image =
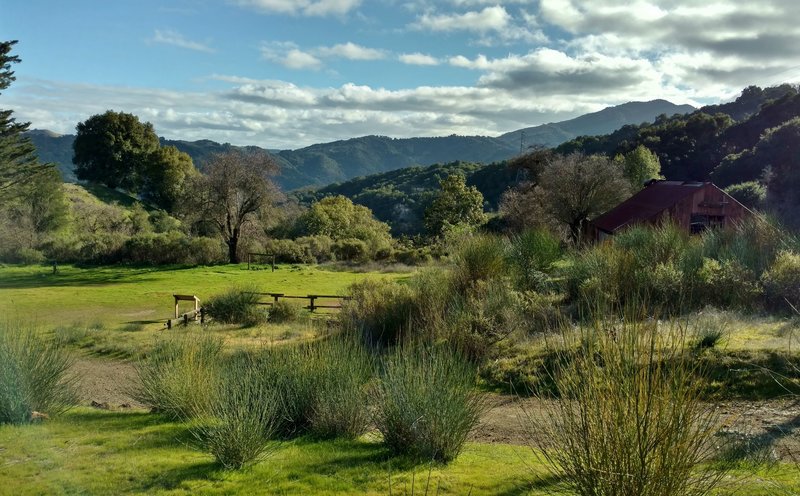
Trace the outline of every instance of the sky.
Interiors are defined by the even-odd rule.
[[[132,113],[153,124],[158,134],[173,139],[205,139],[277,149],[295,149],[312,144],[373,134],[397,137],[464,135],[496,135],[529,126],[558,121],[625,102],[664,99],[696,106],[734,99],[746,85],[768,86],[800,80],[800,2],[796,0],[381,0],[0,0],[0,40],[20,40],[13,51],[23,60],[14,66],[17,79],[0,97],[0,108],[12,108],[18,120],[31,121],[32,127],[73,134],[77,123],[110,109]]]

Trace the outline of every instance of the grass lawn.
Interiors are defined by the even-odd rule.
[[[279,265],[275,272],[268,270],[250,270],[243,264],[200,267],[136,267],[112,266],[85,268],[62,265],[54,276],[50,267],[34,265],[0,267],[0,314],[4,319],[24,322],[32,326],[67,334],[67,340],[95,352],[112,355],[129,356],[137,349],[150,343],[161,333],[166,319],[172,316],[174,310],[172,294],[195,294],[203,301],[213,295],[238,286],[251,287],[263,292],[279,292],[292,295],[323,294],[346,294],[349,285],[365,278],[404,278],[407,274],[370,272],[362,273],[335,271],[313,266]],[[313,334],[313,329],[307,324],[243,329],[231,326],[214,328],[228,337],[231,344],[245,346],[255,342],[301,337]]]
[[[382,446],[369,436],[355,441],[318,441],[302,438],[277,444],[275,453],[265,460],[240,472],[226,472],[216,465],[210,456],[195,450],[186,424],[169,421],[160,416],[140,411],[111,411],[79,408],[53,421],[27,426],[0,426],[0,493],[18,496],[32,494],[377,494],[497,494],[508,495],[569,494],[559,482],[550,477],[535,455],[526,447],[492,444],[468,443],[462,455],[449,465],[414,465],[403,459],[389,456]],[[728,494],[734,487],[740,494],[766,495],[800,490],[796,467],[786,464],[754,472],[743,466],[733,472],[728,485],[718,494]]]

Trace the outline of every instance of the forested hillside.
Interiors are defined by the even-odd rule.
[[[642,145],[654,152],[660,161],[662,175],[671,180],[711,180],[723,187],[731,187],[739,200],[756,209],[765,206],[767,190],[772,191],[771,205],[778,210],[796,209],[790,193],[799,189],[800,164],[797,159],[800,136],[800,95],[796,87],[784,85],[771,88],[747,87],[735,101],[723,104],[707,106],[687,115],[661,116],[652,124],[626,125],[608,135],[582,136],[558,146],[555,151],[563,155],[575,152],[606,155],[611,158],[628,153]],[[508,166],[507,160],[487,165],[459,162],[427,167],[415,167],[359,178],[306,193],[300,197],[305,201],[331,195],[344,195],[372,209],[377,217],[391,225],[394,233],[417,233],[422,231],[421,216],[438,186],[438,179],[452,173],[462,173],[484,196],[486,209],[493,210],[497,208],[502,193],[517,182],[517,172]]]
[[[581,134],[607,133],[623,125],[651,122],[660,114],[670,115],[694,110],[689,106],[678,106],[662,100],[648,102],[631,102],[563,122],[547,124],[507,134],[496,138],[483,136],[456,136],[397,139],[384,136],[367,136],[314,145],[294,150],[269,151],[280,165],[280,172],[276,180],[283,190],[290,190],[305,187],[318,187],[360,176],[379,173],[412,166],[421,166],[458,161],[489,163],[509,159],[520,152],[520,132],[525,131],[524,146],[555,146]],[[43,161],[56,163],[66,181],[76,181],[72,161],[72,149],[73,135],[60,135],[46,131],[33,131],[29,134]],[[202,170],[211,155],[239,149],[260,150],[256,146],[240,147],[208,140],[188,141],[161,139],[161,146],[173,146],[191,156],[195,166]]]

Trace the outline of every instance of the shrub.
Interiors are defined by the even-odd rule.
[[[616,323],[597,321],[574,334],[564,332],[568,348],[561,352],[564,359],[555,362],[552,372],[561,400],[548,403],[545,416],[528,415],[529,427],[539,433],[539,447],[551,471],[570,485],[580,495],[612,494],[664,495],[707,494],[724,476],[725,471],[704,464],[713,454],[712,438],[717,431],[717,417],[713,410],[701,401],[697,362],[685,349],[685,330],[673,325],[670,329],[660,329],[657,321],[643,321],[638,318]]]
[[[233,288],[224,293],[213,296],[204,304],[204,309],[210,317],[222,323],[249,325],[257,325],[265,320],[266,314],[258,307],[259,297],[254,288]]]
[[[509,262],[515,270],[519,287],[528,290],[541,290],[545,288],[548,274],[552,266],[561,256],[560,240],[546,229],[534,229],[525,231],[519,235],[512,237],[508,249]]]
[[[366,432],[370,419],[370,412],[368,406],[368,381],[372,378],[374,371],[372,359],[363,346],[351,339],[333,338],[311,347],[309,361],[317,365],[316,376],[315,399],[311,410],[310,429],[312,434],[321,438],[332,438],[336,437],[355,438]]]
[[[158,343],[148,356],[136,364],[139,385],[131,392],[135,399],[175,419],[185,419],[204,414],[215,399],[214,395],[217,391],[217,382],[220,376],[222,340],[208,336],[186,335],[164,340]]]
[[[225,249],[219,239],[206,237],[194,237],[189,239],[187,257],[185,263],[200,265],[209,265],[217,263],[221,263],[227,261],[227,254]]]
[[[268,318],[270,322],[279,323],[284,323],[297,321],[301,318],[303,310],[301,304],[283,299],[273,303],[269,311]]]
[[[5,322],[0,324],[0,424],[8,423],[19,424],[31,422],[34,412],[56,415],[71,407],[76,401],[76,378],[69,375],[72,359],[59,342],[46,340],[32,330]]]
[[[419,461],[432,460],[446,462],[452,460],[459,454],[469,433],[477,423],[483,408],[480,395],[474,388],[475,371],[464,358],[446,349],[422,348],[416,349],[400,348],[387,358],[383,366],[383,372],[377,388],[375,424],[383,436],[383,441],[392,453],[407,455]]]
[[[474,235],[461,238],[461,245],[455,252],[453,257],[455,282],[458,289],[463,291],[476,281],[500,277],[507,273],[506,245],[503,239],[496,236],[486,235]]]
[[[485,281],[477,281],[467,289],[466,297],[455,299],[448,310],[449,330],[448,337],[450,342],[456,344],[466,357],[477,362],[491,356],[496,344],[524,328],[525,324],[522,308],[522,296],[511,288],[509,282],[499,279]]]
[[[352,238],[337,240],[333,245],[333,250],[338,260],[357,262],[365,262],[369,260],[370,256],[370,250],[368,244],[363,240]]]
[[[766,300],[770,308],[787,312],[791,311],[787,301],[797,309],[800,309],[800,254],[789,251],[781,251],[768,270],[763,274],[762,279]]]
[[[697,317],[691,324],[690,328],[693,332],[694,336],[693,344],[695,349],[701,350],[715,347],[727,333],[730,325],[730,319],[723,313],[718,311],[712,307],[707,307],[701,312],[699,312]]]
[[[754,273],[746,268],[736,259],[728,259],[721,262],[706,258],[697,273],[697,279],[698,291],[703,303],[721,306],[727,308],[736,308],[749,309],[756,304],[761,291]]]
[[[323,438],[342,436],[347,437],[356,437],[365,431],[369,420],[366,404],[366,384],[372,374],[372,366],[369,356],[363,348],[353,341],[337,338],[298,346],[275,347],[264,351],[257,363],[261,378],[273,387],[281,400],[277,431],[284,436],[292,436],[308,432]]]
[[[303,250],[307,254],[317,262],[322,262],[331,260],[334,258],[333,249],[333,242],[330,237],[322,235],[316,236],[306,236],[297,238],[295,241]]]
[[[275,435],[280,420],[281,398],[275,388],[261,377],[252,359],[246,355],[231,362],[225,370],[221,380],[213,386],[216,390],[202,413],[201,419],[193,424],[192,432],[199,442],[202,449],[211,453],[220,464],[229,469],[239,469],[249,463],[264,459],[271,451],[271,440]]]
[[[350,287],[351,300],[345,302],[339,316],[340,321],[345,329],[357,332],[362,338],[365,344],[373,346],[384,346],[400,342],[410,329],[415,305],[414,292],[407,286],[393,281],[383,280],[366,280],[355,284]]]

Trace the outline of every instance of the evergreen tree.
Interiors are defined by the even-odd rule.
[[[29,184],[32,179],[53,170],[52,164],[41,164],[37,157],[35,148],[29,139],[23,136],[24,132],[28,130],[30,123],[21,123],[16,121],[11,110],[0,110],[0,205],[6,204],[18,198],[23,193],[23,186]],[[17,55],[11,55],[11,51],[17,40],[0,42],[0,91],[5,90],[15,80],[14,73],[11,69],[11,65],[21,61]]]

